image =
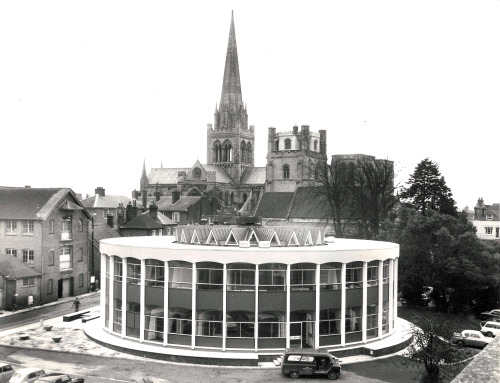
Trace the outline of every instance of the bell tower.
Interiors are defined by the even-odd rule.
[[[246,106],[242,100],[242,96],[234,21],[234,15],[232,15],[226,57],[220,104],[215,108],[214,119],[214,125],[208,123],[207,134],[207,164],[224,167],[237,185],[245,168],[254,166],[254,126],[248,126],[248,118]]]

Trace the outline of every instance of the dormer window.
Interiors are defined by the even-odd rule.
[[[287,138],[287,140],[286,138],[284,142],[285,144],[285,150],[290,150],[291,148],[291,139]]]
[[[492,220],[493,218],[493,216],[491,215],[486,215],[486,220]]]

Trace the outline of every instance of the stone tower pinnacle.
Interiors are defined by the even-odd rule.
[[[234,21],[234,16],[232,13],[226,56],[224,73],[222,89],[220,102],[218,111],[216,107],[215,118],[215,129],[248,129],[247,122],[247,114],[245,105],[243,104],[240,78],[238,57]]]
[[[214,115],[214,127],[210,123],[207,128],[207,164],[223,167],[230,176],[238,184],[245,169],[254,165],[254,145],[255,135],[253,126],[248,127],[248,118],[246,106],[243,102],[242,97],[234,19],[234,15],[232,14],[226,55],[222,88],[221,96],[219,105],[216,104]]]

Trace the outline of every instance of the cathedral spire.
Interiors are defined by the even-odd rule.
[[[234,16],[232,12],[230,30],[227,49],[225,65],[221,98],[220,104],[219,106],[220,110],[225,110],[233,115],[237,114],[243,104],[242,97],[238,58],[234,22]]]
[[[145,159],[144,158],[142,174],[140,181],[140,191],[145,191],[148,184],[148,179],[146,171]]]

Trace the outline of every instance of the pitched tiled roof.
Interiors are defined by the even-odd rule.
[[[75,203],[71,203],[72,207],[74,205],[78,206],[78,200],[70,188],[6,188],[0,187],[0,219],[31,219],[29,220],[45,219],[54,209],[59,207],[60,202],[68,193],[73,196]]]
[[[41,274],[25,264],[15,257],[8,255],[4,254],[0,254],[0,273],[8,279],[15,280],[30,277],[34,277],[41,276]]]
[[[299,187],[296,191],[294,200],[288,218],[318,219],[324,219],[328,217],[329,207],[325,199],[317,192],[318,188],[316,187]]]
[[[98,242],[103,239],[119,237],[121,236],[118,231],[117,228],[113,228],[108,225],[103,223],[104,224],[95,225],[94,228],[94,242]],[[90,233],[91,235],[91,230]]]
[[[256,216],[264,218],[273,218],[284,219],[288,218],[289,211],[292,205],[295,193],[291,192],[267,192],[263,194],[255,214]]]
[[[170,201],[172,200],[171,196],[167,196],[169,197],[164,197],[160,199],[157,203],[158,209],[162,211],[187,211],[188,208],[196,203],[201,200],[201,196],[183,196],[174,204]]]
[[[175,226],[178,224],[160,212],[158,212],[158,221],[163,225],[168,225]],[[146,212],[142,214],[148,214],[148,212]]]
[[[250,167],[245,169],[241,177],[241,181],[240,182],[241,184],[262,185],[265,183],[266,179],[266,168],[264,167]]]
[[[121,195],[110,195],[102,196],[97,194],[81,201],[82,205],[87,208],[118,208],[120,203],[125,207],[130,201],[131,203],[133,199],[129,197]],[[137,200],[137,206],[142,208],[142,204]]]
[[[151,230],[162,229],[163,225],[157,221],[152,218],[149,214],[141,214],[133,219],[127,223],[121,226],[122,229],[140,229]]]
[[[220,183],[225,183],[230,184],[234,183],[234,182],[230,176],[226,171],[224,168],[218,166],[212,165],[202,165],[205,170],[208,171],[214,171],[216,175],[216,177],[215,182]]]

